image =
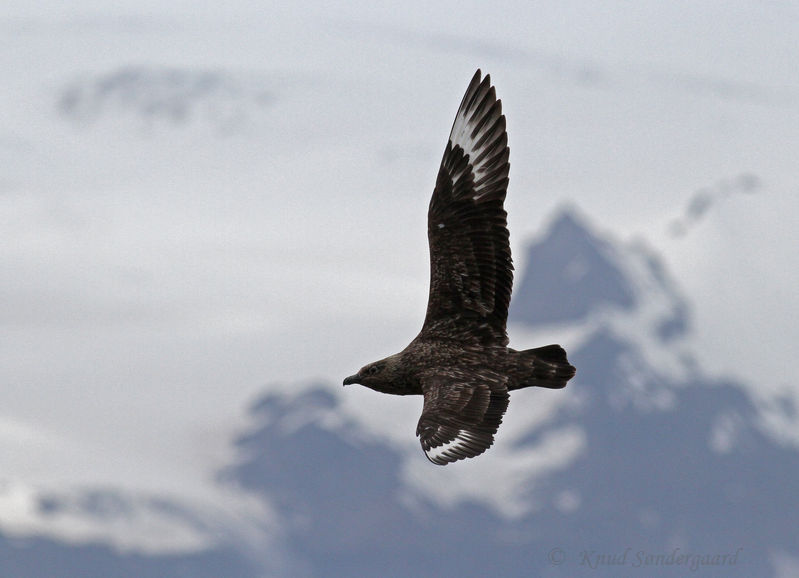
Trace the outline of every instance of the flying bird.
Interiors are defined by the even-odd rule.
[[[453,123],[428,210],[428,235],[430,258],[430,288],[426,315],[421,331],[403,351],[367,365],[343,381],[344,385],[359,384],[379,392],[397,395],[423,395],[424,401],[416,432],[427,458],[439,466],[482,454],[491,446],[509,402],[509,391],[535,386],[553,389],[563,388],[576,372],[559,344],[521,351],[508,348],[506,323],[512,288],[513,270],[504,202],[508,183],[509,159],[505,118],[488,74],[483,80],[479,68],[468,86]]]

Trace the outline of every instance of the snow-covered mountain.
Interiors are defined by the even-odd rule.
[[[794,529],[799,510],[790,481],[799,477],[799,452],[777,438],[742,382],[708,375],[702,368],[701,351],[691,350],[691,307],[654,250],[598,233],[589,218],[569,208],[553,217],[545,233],[527,249],[512,308],[513,335],[568,335],[569,357],[579,375],[562,391],[527,390],[514,393],[509,413],[493,449],[476,460],[439,468],[425,462],[413,434],[415,423],[407,423],[407,445],[382,438],[347,413],[340,384],[320,382],[299,387],[294,393],[266,392],[250,406],[236,444],[238,460],[218,473],[218,485],[258,500],[269,513],[271,530],[256,536],[206,523],[177,500],[130,500],[110,491],[73,497],[40,495],[35,500],[42,516],[56,522],[64,515],[107,517],[111,525],[133,520],[145,510],[190,527],[207,541],[177,554],[126,552],[98,543],[69,544],[54,537],[17,539],[0,535],[0,566],[12,576],[255,576],[267,574],[321,576],[486,576],[672,576],[692,573],[717,576],[790,575],[799,567],[799,537]]]

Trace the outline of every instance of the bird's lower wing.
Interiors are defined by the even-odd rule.
[[[442,371],[422,380],[422,388],[424,395],[424,405],[417,429],[422,448],[430,461],[438,465],[442,465],[481,454],[492,445],[496,433],[509,402],[505,377],[487,371],[472,373],[456,371]]]

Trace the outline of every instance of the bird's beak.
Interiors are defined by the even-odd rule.
[[[344,386],[358,383],[359,375],[355,374],[344,379],[343,384]]]

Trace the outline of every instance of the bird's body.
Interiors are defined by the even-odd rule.
[[[345,379],[343,384],[358,383],[380,392],[398,395],[424,395],[424,408],[416,431],[427,457],[435,464],[444,464],[483,453],[490,446],[509,401],[508,391],[533,386],[562,389],[575,373],[560,345],[552,345],[524,351],[509,349],[506,326],[513,274],[504,202],[508,181],[509,163],[505,120],[488,75],[482,81],[479,69],[473,78],[460,105],[443,158],[428,213],[431,277],[427,314],[420,334],[401,352],[364,367],[357,374]]]

